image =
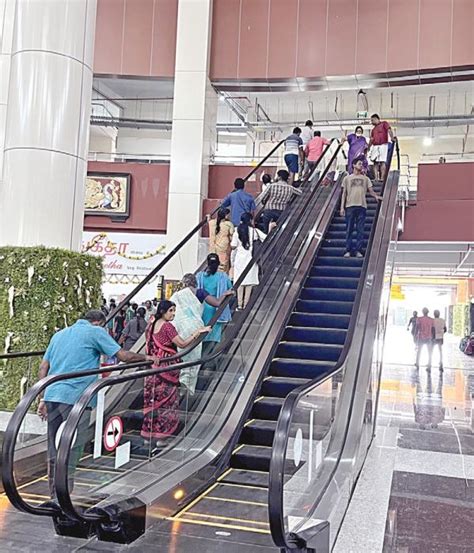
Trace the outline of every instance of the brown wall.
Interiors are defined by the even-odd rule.
[[[174,77],[176,45],[177,11],[178,0],[98,0],[96,30],[94,68],[94,73],[99,74],[163,77]]]
[[[449,164],[424,164],[419,166],[418,177],[418,193],[417,204],[407,210],[406,217],[405,230],[401,238],[405,241],[459,241],[474,242],[474,163],[453,163]]]
[[[131,173],[130,217],[124,222],[114,222],[107,216],[86,216],[84,222],[84,230],[113,230],[119,232],[166,232],[167,224],[168,193],[169,179],[169,164],[118,163],[96,162],[88,162],[88,171],[98,171],[110,173]]]
[[[88,171],[97,171],[109,173],[129,173],[131,177],[130,217],[124,222],[114,222],[107,216],[86,216],[84,223],[85,230],[114,230],[118,232],[166,232],[167,226],[168,193],[169,185],[169,164],[121,163],[99,162],[88,162]],[[251,171],[251,167],[245,166],[214,165],[209,168],[209,200],[204,200],[203,213],[207,213],[217,206],[220,200],[232,190],[235,178],[244,177]],[[257,195],[261,189],[260,175],[264,172],[274,173],[275,168],[267,167],[258,169],[256,180],[247,183],[246,190],[253,195]]]
[[[474,20],[474,0],[219,0],[214,2],[211,60],[211,78],[215,80],[224,79],[262,79],[367,74],[473,65],[474,41],[471,27]]]

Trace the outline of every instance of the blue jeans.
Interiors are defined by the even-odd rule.
[[[265,209],[262,214],[262,215],[261,219],[262,223],[263,230],[267,235],[269,231],[269,226],[271,222],[277,222],[283,212],[282,210]]]
[[[346,227],[346,252],[361,252],[362,248],[366,215],[366,208],[359,206],[352,206],[345,209]],[[356,245],[354,250],[352,246],[353,243],[352,236],[354,230],[356,230]]]

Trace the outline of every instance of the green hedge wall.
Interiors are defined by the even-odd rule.
[[[40,247],[30,248],[0,247],[0,353],[44,350],[54,332],[73,323],[89,309],[99,307],[101,302],[102,260],[96,257],[64,250]],[[22,360],[0,361],[0,409],[13,409],[20,398],[20,388],[22,384],[28,387],[36,381],[40,357],[33,360]]]

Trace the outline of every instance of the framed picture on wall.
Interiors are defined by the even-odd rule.
[[[85,215],[91,215],[108,216],[115,220],[126,220],[130,214],[130,194],[131,174],[122,173],[88,172],[86,180],[85,199]]]

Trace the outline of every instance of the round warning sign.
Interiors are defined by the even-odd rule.
[[[114,416],[110,418],[105,426],[105,428],[103,440],[104,446],[107,451],[114,451],[118,445],[122,437],[123,431],[123,424],[121,418],[117,416]]]

